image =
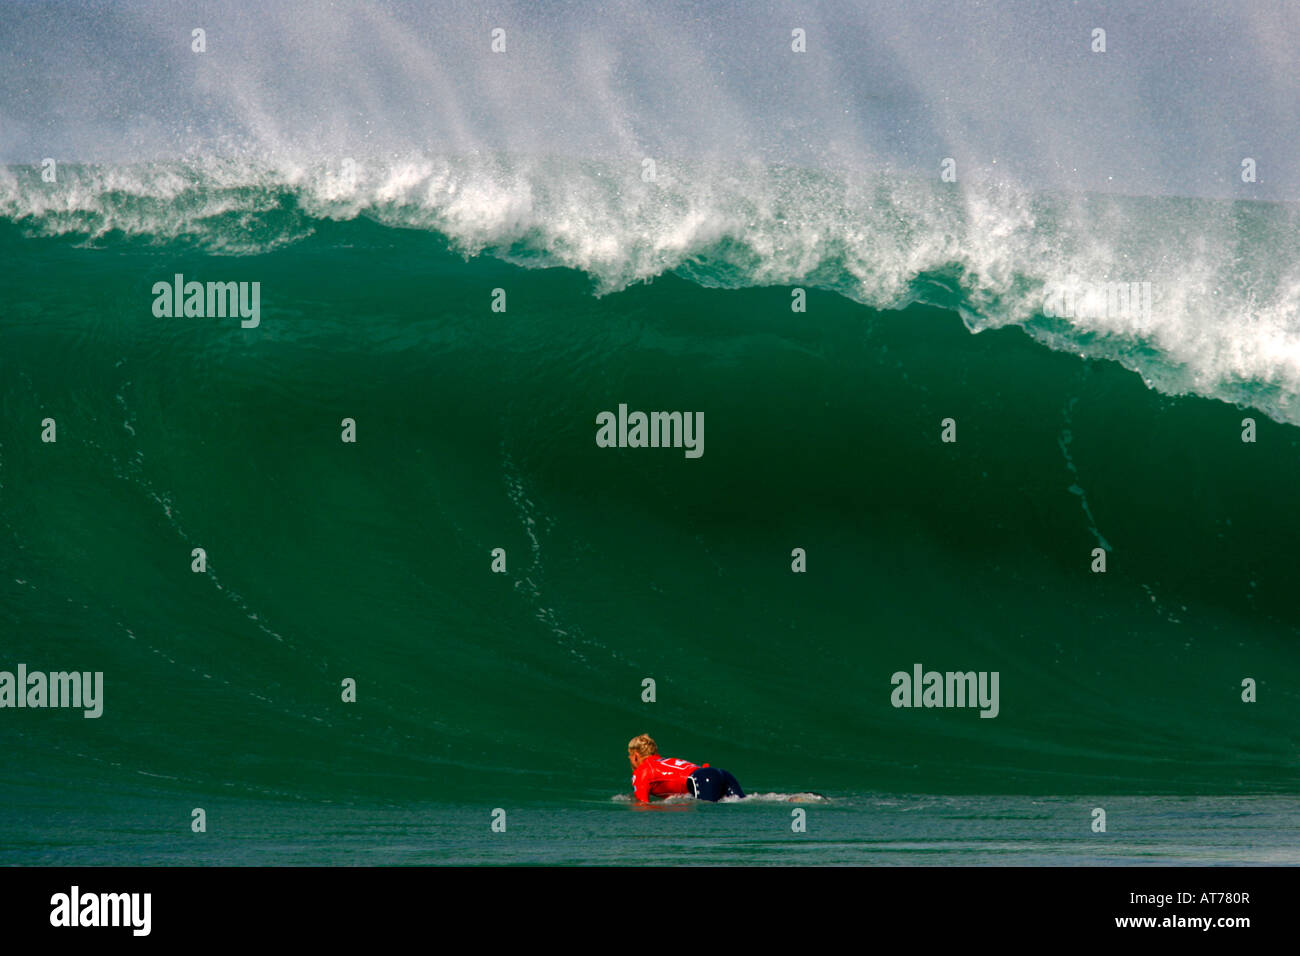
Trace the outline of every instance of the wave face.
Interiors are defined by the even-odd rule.
[[[344,803],[600,799],[628,787],[623,741],[648,730],[673,754],[729,768],[755,793],[1237,793],[1294,791],[1297,748],[1294,565],[1300,377],[1300,89],[1289,52],[1300,45],[1300,14],[1248,5],[1185,18],[1102,5],[1083,13],[873,4],[556,4],[540,18],[533,3],[455,3],[420,12],[404,4],[268,5],[7,6],[0,14],[1,88],[0,197],[0,668],[104,671],[105,716],[8,709],[0,779],[36,795],[162,791]],[[619,408],[703,412],[705,452],[598,447],[595,416]],[[891,706],[892,674],[926,670],[999,674],[999,711]],[[174,278],[259,284],[261,323],[159,314],[154,288]],[[1212,50],[1234,73],[1190,66],[1187,49]],[[1095,18],[1106,19],[1110,52],[1088,49]],[[339,441],[342,419],[356,421],[356,444]]]
[[[396,801],[582,791],[601,799],[627,786],[622,741],[649,729],[669,751],[729,768],[754,791],[1236,792],[1294,787],[1297,625],[1290,553],[1300,529],[1288,497],[1300,477],[1291,427],[1259,417],[1257,443],[1240,441],[1242,412],[1223,403],[1163,397],[1117,366],[1045,350],[1013,328],[971,336],[953,313],[924,305],[883,312],[813,288],[800,315],[787,287],[711,289],[672,273],[598,297],[585,273],[461,255],[437,232],[395,228],[364,218],[313,221],[311,236],[255,255],[215,256],[188,237],[30,238],[31,222],[2,230],[3,276],[0,599],[8,664],[105,672],[105,716],[9,710],[11,778],[45,786],[167,785],[208,792]],[[619,407],[705,412],[704,453],[596,446],[596,414]],[[260,326],[243,330],[238,319],[155,317],[154,283],[186,279],[261,282]],[[1000,712],[892,707],[892,674],[924,669],[1000,673]],[[791,573],[792,549],[806,549],[808,573]],[[957,443],[938,440],[946,417],[957,420]],[[357,422],[356,444],[339,441],[344,417]],[[1241,702],[1242,679],[1258,682],[1258,702]],[[57,420],[57,443],[39,440],[44,418]],[[357,703],[340,701],[343,679],[357,680]],[[1107,573],[1090,573],[1095,548],[1107,551]],[[207,573],[190,570],[195,547],[207,552]],[[507,312],[491,311],[495,288],[508,291]],[[506,573],[491,573],[493,549],[505,549]],[[656,703],[640,700],[645,678],[656,680]],[[227,210],[231,233],[251,222]]]

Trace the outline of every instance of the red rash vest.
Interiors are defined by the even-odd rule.
[[[662,797],[674,794],[690,794],[688,776],[700,766],[678,758],[663,758],[656,755],[645,760],[635,770],[632,779],[636,799],[641,802],[648,802],[651,794]]]

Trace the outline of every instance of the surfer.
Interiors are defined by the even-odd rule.
[[[675,794],[689,794],[698,799],[715,802],[726,796],[742,798],[746,795],[735,777],[728,771],[712,768],[708,764],[698,765],[676,758],[661,758],[656,743],[648,734],[641,734],[628,742],[628,757],[634,771],[633,780],[635,797],[640,802],[648,803],[651,794],[663,797]]]

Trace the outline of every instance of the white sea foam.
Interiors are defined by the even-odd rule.
[[[326,221],[368,218],[395,228],[438,232],[465,255],[488,253],[528,266],[563,266],[587,272],[600,295],[673,271],[709,287],[792,285],[832,290],[874,308],[900,308],[919,300],[958,309],[972,332],[1017,324],[1050,348],[1116,360],[1166,394],[1190,393],[1254,406],[1280,421],[1300,424],[1300,207],[1292,204],[1040,194],[1005,185],[919,183],[885,171],[869,177],[782,165],[661,162],[655,183],[642,182],[639,164],[478,153],[457,156],[335,157],[306,162],[210,159],[122,166],[63,166],[58,184],[43,183],[35,166],[0,169],[0,214],[33,235],[75,235],[106,242],[119,235],[159,242],[186,241],[219,255],[261,252],[308,237]],[[1072,282],[1090,285],[1150,283],[1150,311],[1086,309],[1049,319],[1048,290]]]

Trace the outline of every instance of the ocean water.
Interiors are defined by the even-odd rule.
[[[589,150],[516,112],[531,100],[566,117],[560,95],[482,79],[483,113],[446,77],[434,144],[368,142],[346,123],[317,143],[285,105],[321,67],[266,74],[234,98],[219,57],[199,80],[160,66],[131,83],[226,89],[241,136],[216,150],[230,118],[214,107],[194,120],[205,149],[171,156],[152,126],[97,138],[73,117],[15,113],[0,179],[0,670],[103,672],[102,716],[54,708],[0,708],[0,864],[390,864],[488,863],[1177,864],[1300,863],[1295,801],[1300,708],[1294,490],[1300,477],[1300,207],[1274,181],[1266,201],[1181,169],[1186,188],[1107,189],[1097,152],[1082,183],[1016,174],[945,182],[908,164],[910,146],[878,161],[842,160],[870,122],[831,128],[817,156],[799,153],[800,130],[782,127],[783,156],[743,148],[760,123],[743,100],[723,115],[729,155],[714,154],[598,77],[579,75],[574,93],[663,147],[649,181],[642,151]],[[760,799],[720,805],[631,803],[625,741],[649,731],[665,753],[728,768]],[[600,447],[597,415],[619,409],[703,413],[700,450]],[[183,281],[258,283],[257,318],[159,314],[157,285]],[[897,707],[894,674],[996,673],[995,706]],[[379,24],[387,79],[412,76],[404,15],[383,5],[347,7]],[[15,38],[57,27],[35,6],[9,16]],[[74,152],[46,182],[37,130]],[[1131,309],[1084,295],[1102,283],[1137,284]],[[380,101],[375,114],[413,139],[419,123]],[[873,121],[900,114],[890,80]],[[413,60],[430,70],[460,61],[446,51]],[[642,62],[612,39],[610,64]],[[253,43],[250,23],[231,20],[228,35]],[[804,91],[830,88],[824,63]],[[684,84],[695,61],[668,64]]]
[[[457,802],[410,801],[401,805],[293,803],[188,793],[210,809],[208,832],[177,840],[176,827],[188,817],[174,794],[135,787],[126,793],[101,793],[93,808],[44,793],[35,806],[20,797],[0,825],[0,865],[130,866],[687,866],[1294,866],[1300,858],[1300,838],[1291,797],[1106,797],[1108,831],[1091,830],[1093,800],[1083,797],[972,796],[856,793],[831,795],[759,794],[741,801],[710,804],[679,797],[641,807],[624,798],[523,799],[504,807],[505,830],[493,830],[490,809]],[[804,811],[801,831],[792,830],[792,800]]]

